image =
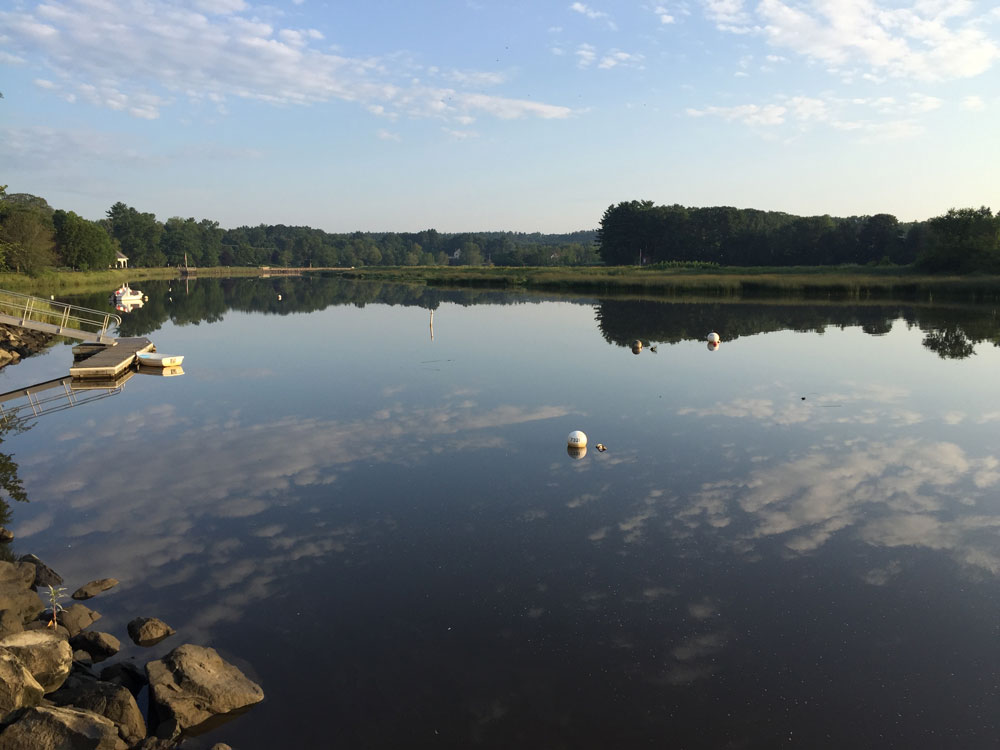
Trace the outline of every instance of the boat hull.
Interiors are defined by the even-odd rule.
[[[168,367],[176,367],[180,366],[184,358],[182,355],[169,355],[154,353],[142,353],[137,355],[138,362],[141,366],[165,368]]]

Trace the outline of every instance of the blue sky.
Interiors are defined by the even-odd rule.
[[[951,0],[594,0],[582,2],[456,0],[257,3],[243,0],[0,0],[0,185],[46,197],[51,204],[97,220],[117,200],[165,220],[172,216],[215,219],[225,227],[262,223],[305,224],[331,231],[504,230],[558,232],[595,228],[608,205],[635,198],[694,206],[722,205],[840,216],[890,212],[902,220],[926,219],[954,207],[1000,204],[1000,3]]]

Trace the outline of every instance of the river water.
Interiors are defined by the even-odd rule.
[[[182,377],[134,376],[108,397],[29,419],[24,432],[3,436],[30,501],[10,504],[15,554],[34,552],[63,575],[69,588],[112,575],[122,584],[88,603],[104,615],[95,626],[123,640],[122,657],[143,663],[186,641],[214,647],[264,687],[266,701],[188,745],[200,749],[222,741],[242,750],[284,747],[691,748],[1000,747],[997,659],[1000,634],[1000,397],[1000,328],[995,308],[951,305],[708,302],[539,297],[350,284],[329,278],[143,283],[150,302],[124,318],[123,335],[148,335],[161,352],[185,355]],[[1,391],[65,375],[73,358],[67,345],[0,371]],[[179,632],[150,650],[132,646],[124,627],[135,616],[159,616]],[[566,435],[579,428],[590,437],[585,456],[569,456]],[[704,341],[711,330],[723,339],[715,352]],[[103,294],[76,300],[102,307]]]

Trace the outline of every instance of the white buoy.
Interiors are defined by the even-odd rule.
[[[713,352],[718,350],[720,345],[719,342],[708,342],[707,345],[708,350]]]
[[[710,343],[720,343],[720,338],[719,334],[715,332],[710,332],[707,337],[707,341]]]
[[[577,430],[572,432],[568,435],[567,442],[568,447],[575,448],[585,448],[587,445],[587,437],[584,432]]]

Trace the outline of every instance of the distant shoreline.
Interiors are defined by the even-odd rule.
[[[909,267],[824,267],[758,268],[722,267],[713,269],[676,267],[669,268],[625,266],[556,268],[550,267],[454,267],[364,267],[341,273],[344,278],[373,281],[425,284],[429,286],[566,291],[593,293],[638,293],[665,296],[698,294],[709,297],[740,298],[796,296],[807,298],[928,300],[936,296],[973,297],[978,300],[1000,299],[1000,276],[975,274],[965,275],[932,275],[914,272]]]
[[[189,270],[188,278],[240,278],[291,275],[331,274],[353,280],[464,288],[516,289],[592,293],[641,294],[660,296],[696,295],[718,298],[797,298],[863,300],[867,299],[932,300],[935,296],[972,298],[979,301],[1000,300],[1000,276],[979,274],[957,275],[935,275],[915,272],[911,267],[881,266],[752,267],[727,267],[679,266],[492,267],[488,266],[370,266],[345,269],[217,266]],[[34,277],[24,274],[0,273],[0,288],[40,295],[84,293],[113,288],[124,282],[183,279],[184,268],[163,267],[94,271],[53,271]]]

